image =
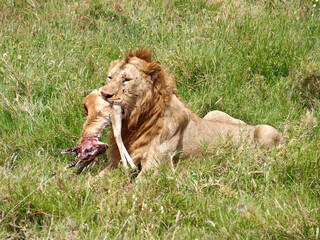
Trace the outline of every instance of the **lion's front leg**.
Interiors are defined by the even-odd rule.
[[[162,142],[163,143],[159,143],[159,140],[155,140],[150,144],[146,152],[141,152],[141,161],[140,159],[141,167],[141,172],[140,174],[147,171],[148,170],[156,167],[163,162],[164,163],[168,164],[173,170],[174,168],[174,164],[175,160],[179,157],[180,151],[181,134],[177,134],[176,135],[167,140]]]

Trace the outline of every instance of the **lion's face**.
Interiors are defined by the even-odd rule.
[[[149,63],[142,59],[135,57],[133,57],[128,60],[125,59],[121,60],[113,61],[108,72],[107,81],[105,86],[100,88],[100,92],[104,99],[111,103],[114,103],[122,106],[124,110],[124,114],[126,115],[132,111],[135,107],[141,105],[141,101],[146,98],[147,94],[151,92],[153,83],[153,79],[152,77],[155,72],[155,65],[159,65],[159,62],[153,62]]]

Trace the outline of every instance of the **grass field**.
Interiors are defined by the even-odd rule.
[[[287,0],[253,1],[236,0],[232,1],[206,0],[121,1],[23,0],[0,0],[0,215],[0,239],[266,239],[320,239],[320,6],[318,1]],[[153,49],[155,58],[165,65],[176,81],[179,93],[190,108],[201,116],[214,109],[222,110],[251,124],[265,123],[277,127],[284,135],[284,144],[269,150],[253,150],[245,146],[240,150],[226,142],[213,146],[203,146],[203,155],[181,160],[173,171],[167,165],[160,165],[157,176],[151,172],[139,181],[130,180],[122,168],[114,170],[97,186],[87,187],[86,182],[91,175],[95,175],[107,165],[107,159],[102,155],[92,167],[79,176],[71,175],[72,171],[63,172],[63,168],[72,160],[72,156],[62,156],[60,150],[76,145],[85,119],[81,103],[88,90],[98,88],[104,84],[109,61],[123,57],[125,50],[147,45]]]

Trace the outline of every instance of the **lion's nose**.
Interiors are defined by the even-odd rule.
[[[103,90],[100,91],[100,92],[103,97],[107,98],[107,99],[112,97],[113,96],[115,95],[113,94],[111,94]]]

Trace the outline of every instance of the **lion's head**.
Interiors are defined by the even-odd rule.
[[[145,48],[141,48],[134,51],[128,51],[124,59],[112,61],[108,73],[106,85],[100,89],[101,95],[109,102],[118,104],[122,106],[124,111],[124,117],[127,121],[128,128],[134,128],[135,126],[143,124],[148,118],[148,122],[155,118],[159,118],[163,113],[165,105],[167,104],[171,95],[176,92],[175,83],[165,74],[160,62],[153,60],[151,51]]]

